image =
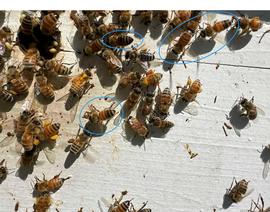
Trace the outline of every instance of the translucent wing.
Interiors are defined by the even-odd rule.
[[[241,130],[234,127],[233,128],[235,132],[238,137],[241,137]]]
[[[108,203],[110,202],[103,197],[101,197],[101,202],[102,200],[103,204],[109,208],[111,207],[111,203]]]
[[[198,115],[198,107],[195,102],[192,102],[190,103],[185,107],[183,111],[191,115],[196,116]]]
[[[56,155],[54,150],[49,148],[50,147],[45,147],[43,150],[44,153],[48,161],[52,164],[54,164],[56,159]]]
[[[154,61],[150,61],[150,63],[151,67],[156,68],[154,67],[158,67],[162,65],[163,65],[163,61],[152,60]]]
[[[56,100],[56,102],[62,101],[66,101],[68,98],[70,93],[68,93]]]
[[[114,125],[118,125],[120,121],[121,117],[120,112],[116,117],[113,122]]]
[[[266,178],[268,175],[269,170],[270,166],[270,160],[266,161],[268,162],[265,162],[262,174],[263,179],[267,179]]]
[[[254,188],[252,188],[248,190],[245,194],[244,196],[243,194],[243,198],[244,198],[251,194],[254,190]]]
[[[93,155],[93,152],[92,154],[88,148],[90,148],[90,145],[86,150],[82,152],[84,158],[87,162],[91,163],[95,163],[95,162],[97,158]]]
[[[265,116],[265,114],[264,110],[257,106],[256,105],[257,113],[260,115]]]
[[[216,14],[214,13],[208,13],[207,15],[207,19],[208,23],[213,23],[216,18]]]
[[[118,67],[122,68],[122,64],[120,60],[114,55],[114,56],[109,57],[109,60],[108,61],[112,64],[113,64]]]
[[[15,140],[15,135],[13,136],[7,136],[1,141],[0,142],[0,147],[4,147],[9,145],[13,143]]]
[[[75,105],[74,105],[70,111],[70,120],[72,123],[75,119],[78,107],[80,100],[78,100]]]

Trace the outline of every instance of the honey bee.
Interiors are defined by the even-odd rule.
[[[0,79],[0,99],[2,102],[9,103],[13,103],[15,101],[14,97],[9,91],[4,88],[3,83],[3,79]]]
[[[103,46],[100,40],[101,39],[96,39],[92,41],[91,40],[87,40],[85,45],[83,51],[85,55],[90,56],[96,53],[97,53],[103,49]]]
[[[8,72],[6,76],[7,78],[7,83],[9,92],[13,94],[14,96],[19,95],[27,95],[29,92],[29,88],[27,84],[24,80],[19,72],[18,73],[17,67],[13,66],[9,66],[8,68]]]
[[[84,38],[88,39],[92,39],[94,31],[90,24],[89,19],[85,16],[78,14],[78,12],[76,11],[71,11],[70,14],[70,19],[74,21],[74,24],[77,29]]]
[[[5,26],[0,29],[0,55],[3,56],[10,56],[11,52],[13,48],[12,39],[13,41],[13,33],[9,27],[7,26]]]
[[[7,163],[5,159],[3,159],[0,163],[0,181],[2,181],[6,178],[8,174]]]
[[[73,70],[74,65],[76,65],[76,63],[70,67],[65,66],[62,62],[63,58],[62,58],[59,60],[53,59],[47,60],[44,64],[46,70],[51,71],[57,74],[58,75],[70,75],[72,72],[72,68]]]
[[[229,196],[234,203],[238,203],[239,202],[251,192],[252,190],[248,192],[247,193],[248,185],[249,181],[247,181],[244,179],[240,180],[242,181],[237,182],[235,178],[233,178],[233,181],[230,188],[226,190],[228,191],[225,193]],[[233,184],[233,183],[235,183],[234,187]]]
[[[174,11],[175,15],[180,18],[182,22],[186,21],[191,18],[192,12],[191,10],[180,10],[178,11]]]
[[[40,143],[40,139],[39,137],[40,133],[42,136],[43,132],[43,128],[42,123],[38,118],[34,117],[30,123],[25,127],[25,130],[23,134],[22,133],[21,143],[25,151],[31,151],[34,147],[34,145],[38,145]]]
[[[100,24],[96,29],[96,31],[97,35],[101,37],[102,36],[112,31],[114,31],[120,28],[119,27],[119,26],[115,24],[111,23],[109,24]]]
[[[136,14],[137,15],[141,18],[141,23],[147,26],[151,24],[153,17],[153,12],[149,10],[140,10],[142,11],[137,11]]]
[[[248,16],[242,16],[239,20],[241,31],[240,35],[239,36],[250,33],[251,31],[255,32],[259,30],[262,27],[263,23],[260,19],[259,17],[254,17],[250,19],[249,18]],[[235,22],[234,26],[236,27],[238,26],[238,22],[236,18],[237,17],[232,17],[235,21]]]
[[[113,12],[118,13],[118,21],[117,21],[118,23],[121,28],[125,29],[129,27],[131,22],[132,16],[130,12],[131,11],[125,10],[121,10],[123,11],[115,11]]]
[[[92,88],[95,86],[89,82],[92,77],[91,69],[85,69],[82,73],[78,75],[73,77],[71,81],[71,86],[68,94],[66,94],[57,100],[57,101],[68,100],[66,101],[70,100],[67,98],[71,95],[79,100],[75,103],[77,104],[73,106],[71,112],[71,122],[73,122],[74,121],[77,110],[78,104],[79,106],[79,101],[82,97],[85,94]],[[66,104],[68,103],[67,101]]]
[[[163,120],[160,118],[155,116],[151,116],[149,119],[149,123],[158,128],[164,129],[166,128],[170,128],[174,126],[174,123],[170,121],[164,120]]]
[[[123,191],[120,196],[119,199],[115,198],[115,200],[113,204],[110,203],[104,198],[101,199],[106,206],[110,208],[109,209],[108,211],[113,212],[126,212],[130,211],[129,209],[131,205],[131,200],[127,200],[122,202],[123,197],[127,194],[127,191]]]
[[[121,46],[121,47],[130,45],[134,40],[133,38],[128,35],[124,33],[118,34],[120,33],[116,33],[114,34],[110,35],[112,36],[107,36],[105,40],[104,40],[106,44],[111,45],[109,46],[116,47]]]
[[[206,28],[202,30],[201,29],[200,35],[202,38],[211,37],[209,38],[214,39],[217,35],[219,33],[229,28],[232,24],[232,20],[226,19],[228,20],[216,21],[215,21],[213,25],[206,23]]]
[[[150,49],[142,49],[140,50],[133,47],[133,49],[126,52],[125,57],[125,58],[128,62],[137,63],[141,63],[146,62],[148,63],[148,67],[150,66],[149,62],[155,60],[155,54],[150,52]]]
[[[95,106],[91,104],[88,108],[88,110],[84,113],[83,118],[89,119],[92,122],[90,123],[95,123],[100,124],[104,121],[110,119],[116,114],[116,110],[112,109],[113,103],[110,108],[105,109],[101,111],[98,110]]]
[[[179,17],[175,16],[174,18],[167,23],[166,30],[169,31],[170,31],[182,23],[182,21]]]
[[[252,212],[256,212],[257,210],[255,209],[258,209],[258,212],[268,212],[270,211],[270,207],[264,208],[264,201],[262,196],[261,195],[260,193],[257,201],[257,204],[253,199],[252,201],[250,209],[247,211]],[[254,203],[255,207],[253,209],[253,205]],[[261,204],[259,204],[259,201],[261,201]]]
[[[60,123],[52,123],[52,120],[46,119],[48,120],[44,120],[43,123],[44,134],[45,140],[50,141],[55,141],[57,140],[59,136],[59,132],[61,125]]]
[[[138,72],[132,72],[128,73],[124,73],[121,77],[119,81],[119,86],[123,88],[127,87],[127,86],[131,85],[131,87],[134,87],[138,85],[140,81],[141,77],[141,74]]]
[[[125,102],[123,107],[129,111],[133,109],[137,103],[138,103],[141,96],[142,91],[141,90],[139,87],[135,87],[128,96],[126,101]]]
[[[149,130],[145,124],[137,119],[137,118],[130,116],[126,122],[127,126],[128,126],[133,130],[135,134],[144,138],[148,137],[149,133]]]
[[[114,74],[115,73],[120,73],[122,70],[122,64],[121,62],[115,54],[111,49],[103,49],[100,55],[101,55],[102,58],[106,61],[110,72]]]
[[[162,24],[166,24],[169,20],[169,11],[165,10],[162,10],[158,11],[154,11],[153,13],[153,17],[157,17]]]
[[[131,206],[132,210],[131,208],[130,212],[151,212],[153,211],[149,208],[145,208],[147,204],[147,202],[143,203],[143,206],[139,209],[137,210],[135,209],[133,204],[131,202]]]
[[[85,150],[89,145],[92,138],[92,136],[89,136],[84,133],[85,132],[80,133],[80,127],[79,129],[75,139],[71,139],[67,142],[71,144],[70,151],[71,153],[76,155]]]
[[[182,57],[183,56],[187,48],[187,46],[190,42],[193,36],[193,33],[189,30],[185,30],[187,31],[182,32],[180,36],[176,42],[175,42],[171,48],[168,48],[168,52],[170,50],[176,55],[178,55],[182,53]]]
[[[194,81],[193,82],[189,76],[186,84],[182,89],[180,93],[180,97],[181,97],[183,101],[187,102],[191,102],[195,101],[196,98],[198,93],[200,93],[202,90],[202,85],[200,81],[198,79]]]
[[[34,85],[34,91],[36,96],[41,96],[51,101],[53,101],[55,97],[54,90],[54,88],[52,84],[48,82],[47,76],[46,78],[43,73],[39,72],[40,73],[37,73],[35,78],[36,80],[35,84]]]
[[[39,153],[39,151],[38,151],[36,146],[34,146],[34,148],[30,151],[24,151],[21,155],[20,159],[18,161],[17,166],[26,167],[32,167],[35,163],[37,160]]]
[[[37,177],[35,177],[36,182],[34,186],[35,190],[39,192],[40,193],[46,193],[53,192],[61,188],[65,181],[71,178],[72,177],[60,178],[62,171],[57,175],[55,175],[52,179],[48,180],[46,180],[44,173],[43,176],[43,180],[41,180]]]
[[[47,211],[50,207],[52,203],[52,199],[49,193],[46,193],[42,195],[37,197],[36,200],[35,204],[33,206],[34,212],[42,212]]]
[[[169,108],[171,105],[173,101],[173,97],[169,88],[166,88],[161,92],[160,88],[157,95],[155,99],[156,104],[155,106],[154,113],[160,115],[162,119],[165,119],[169,113]]]
[[[59,15],[58,15],[53,12],[52,12],[50,13],[49,13],[42,18],[40,25],[40,29],[43,34],[47,36],[55,35],[58,30],[58,28],[59,22],[58,24]]]
[[[185,144],[184,147],[188,153],[190,157],[190,159],[191,159],[195,158],[198,154],[199,153],[194,153],[190,148],[189,144]]]
[[[242,111],[241,116],[246,116],[249,120],[253,120],[257,118],[257,114],[259,113],[259,114],[263,115],[265,114],[263,110],[257,107],[254,103],[254,97],[250,98],[252,99],[250,100],[245,99],[247,98],[241,97],[239,101],[239,105],[241,106],[243,113]]]
[[[140,83],[142,87],[157,86],[162,78],[164,76],[160,73],[154,73],[156,72],[152,69],[149,69],[145,74],[145,75],[140,81]]]
[[[18,34],[20,33],[26,36],[32,36],[33,30],[32,32],[34,25],[33,18],[30,14],[26,14],[26,13],[21,15],[20,20],[21,25],[20,25]]]
[[[153,108],[154,98],[155,94],[150,92],[148,92],[143,99],[142,102],[141,112],[143,116],[147,116],[152,112]]]

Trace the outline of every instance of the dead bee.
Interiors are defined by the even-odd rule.
[[[114,11],[114,13],[118,14],[117,20],[117,24],[123,29],[125,29],[129,27],[131,22],[132,16],[130,12],[131,11],[125,10],[121,10],[123,11]]]
[[[119,82],[119,86],[123,88],[127,87],[128,86],[134,87],[138,85],[140,81],[141,77],[141,74],[138,72],[131,72],[129,73],[123,73],[123,74],[120,79]]]
[[[121,62],[115,54],[115,52],[110,49],[103,49],[100,54],[100,55],[106,62],[109,69],[110,73],[114,74],[122,72],[122,64]]]
[[[145,74],[145,76],[141,78],[140,83],[140,84],[142,87],[157,86],[162,78],[164,76],[160,73],[155,73],[155,70],[153,69],[149,69]]]
[[[134,39],[125,33],[115,33],[111,35],[106,37],[106,39],[104,39],[104,42],[109,45],[113,47],[118,47],[118,46],[122,47],[130,45],[134,40]]]
[[[52,203],[52,199],[49,193],[46,193],[42,195],[37,197],[36,200],[35,204],[33,206],[34,212],[42,212],[47,211],[50,207]]]
[[[259,113],[259,114],[263,115],[265,114],[263,110],[257,107],[254,103],[254,97],[250,98],[252,99],[250,100],[245,99],[247,98],[241,97],[239,101],[239,105],[241,106],[243,113],[242,111],[241,116],[246,116],[249,120],[253,120],[257,118],[257,114]]]
[[[45,69],[48,71],[50,71],[58,75],[64,75],[66,76],[71,74],[72,72],[72,68],[73,70],[74,65],[76,65],[76,63],[70,67],[65,66],[62,62],[63,61],[63,57],[59,60],[53,59],[47,60],[44,64]]]
[[[182,89],[180,93],[180,97],[181,97],[183,101],[187,102],[191,102],[196,100],[197,94],[201,92],[202,90],[202,85],[200,81],[198,79],[194,81],[193,82],[189,76],[186,84]],[[179,89],[179,86],[178,87]]]
[[[139,11],[136,11],[136,14],[135,15],[139,16],[141,20],[141,23],[147,26],[151,24],[153,17],[153,11],[147,10],[143,10]]]
[[[147,93],[146,93],[145,97],[143,97],[141,109],[141,112],[143,116],[147,116],[152,112],[153,108],[154,98],[155,94],[150,92],[149,92]]]
[[[161,119],[161,118],[154,116],[150,116],[149,121],[149,123],[158,128],[164,129],[166,128],[170,128],[174,126],[174,123],[170,121],[164,120]]]
[[[142,91],[141,90],[139,87],[135,87],[131,92],[127,98],[127,100],[125,102],[123,107],[129,111],[133,109],[139,101],[139,100],[141,96]]]
[[[58,21],[59,17],[60,16],[53,12],[49,13],[42,18],[40,25],[40,29],[43,34],[49,36],[55,35],[57,33],[59,24]]]
[[[238,203],[252,191],[248,192],[247,193],[248,185],[249,181],[247,181],[244,179],[243,179],[240,181],[238,183],[234,177],[230,188],[228,189],[227,190],[226,194],[227,194],[230,199],[231,197],[231,199],[234,203]],[[234,187],[233,184],[233,183],[235,183]]]
[[[160,88],[157,95],[155,99],[156,104],[155,105],[154,114],[157,114],[160,118],[165,119],[169,113],[169,108],[171,105],[173,101],[173,96],[172,98],[171,92],[169,88],[166,88],[161,92]]]
[[[250,19],[249,18],[249,17],[245,15],[246,16],[242,16],[239,20],[240,26],[239,26],[241,29],[241,33],[238,35],[241,36],[250,33],[251,31],[255,32],[259,30],[262,26],[263,24],[259,17],[254,17]],[[238,26],[238,22],[236,17],[232,16],[233,20],[235,20],[235,22],[234,26],[236,27]]]
[[[39,192],[40,193],[46,193],[53,192],[59,189],[63,185],[65,181],[71,178],[72,177],[60,178],[60,176],[62,172],[58,173],[60,174],[54,176],[52,179],[48,180],[46,180],[44,173],[43,176],[43,180],[41,180],[37,177],[35,177],[36,182],[34,186],[35,190]]]
[[[81,133],[80,134],[80,129],[82,128],[79,128],[78,132],[75,138],[76,139],[71,139],[67,142],[70,144],[71,144],[70,150],[69,150],[71,153],[76,155],[85,150],[90,144],[90,142],[92,138],[92,136],[89,136],[84,133],[85,132]]]
[[[251,206],[249,210],[249,212],[255,212],[257,211],[256,208],[257,210],[258,208],[258,212],[268,212],[270,211],[270,207],[264,208],[264,201],[262,196],[261,195],[260,193],[257,201],[256,203],[253,199],[251,205]],[[253,205],[254,203],[255,207],[253,209]],[[259,204],[259,201],[261,201],[261,204]]]
[[[74,24],[77,29],[83,37],[90,40],[94,38],[93,33],[94,35],[94,31],[93,28],[92,28],[88,18],[86,16],[78,14],[78,12],[76,11],[71,11],[70,14],[70,19],[74,21]]]
[[[195,157],[199,154],[197,153],[192,152],[192,151],[189,146],[189,144],[185,144],[184,147],[188,153],[190,157],[190,159],[196,158]]]
[[[165,10],[160,10],[158,11],[153,11],[153,17],[157,17],[162,24],[166,24],[169,20],[169,11]]]
[[[137,119],[137,118],[130,116],[127,120],[126,122],[127,126],[128,126],[133,130],[135,134],[144,138],[148,137],[149,133],[149,130],[145,124],[145,123],[142,122]]]
[[[6,178],[8,174],[7,163],[5,159],[3,159],[0,163],[0,181],[2,181]]]

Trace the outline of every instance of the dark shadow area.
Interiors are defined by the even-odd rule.
[[[107,129],[107,126],[105,124],[91,123],[89,120],[85,125],[83,131],[86,135],[94,137],[100,137],[104,135]]]
[[[173,52],[168,52],[166,56],[165,61],[163,61],[163,63],[162,67],[164,71],[168,71],[173,70],[171,69],[175,66],[173,65],[179,65],[177,64],[173,64],[178,62],[178,55],[171,53]]]
[[[28,95],[29,93],[28,92],[26,93],[14,96],[15,101],[18,102],[16,101],[21,101],[25,99]]]
[[[140,146],[140,147],[144,144],[145,140],[146,139],[142,137],[135,134],[134,132],[126,122],[124,122],[122,126],[123,129],[122,134],[123,138],[127,141],[131,143],[132,145],[136,146]]]
[[[121,102],[127,99],[127,98],[129,94],[132,90],[130,87],[126,87],[124,88],[120,86],[119,85],[116,89],[115,94],[116,99],[120,101]]]
[[[20,178],[22,180],[26,180],[29,174],[30,176],[33,172],[33,167],[21,167],[23,166],[19,167],[20,168],[16,171],[15,176]]]
[[[67,101],[65,103],[65,109],[68,111],[72,109],[78,102],[79,100],[80,102],[80,98],[78,98],[78,96],[74,94],[70,93],[69,94],[67,98]]]
[[[250,34],[246,34],[242,36],[240,36],[238,35],[242,32],[241,31],[240,29],[238,32],[230,43],[228,43],[233,36],[234,36],[236,29],[231,28],[226,34],[225,39],[225,40],[229,49],[232,51],[239,50],[243,48],[248,44],[252,37],[252,35]]]
[[[3,181],[7,178],[7,175],[5,175],[1,178],[0,179],[0,185],[1,185]]]
[[[51,98],[45,97],[45,96],[41,94],[37,95],[35,93],[35,97],[38,102],[42,105],[48,105],[52,103],[54,101],[55,97]]]
[[[167,133],[169,132],[170,128],[161,129],[151,125],[149,125],[150,136],[156,138],[164,138]]]
[[[79,157],[81,153],[75,154],[74,154],[70,152],[69,152],[64,163],[64,167],[67,169],[71,167],[73,164]]]
[[[135,15],[132,16],[131,25],[135,32],[139,33],[139,35],[140,33],[142,37],[146,37],[145,36],[148,31],[148,26],[143,24],[141,21],[141,19],[138,15],[137,17],[135,12]]]
[[[69,77],[65,76],[60,76],[56,74],[48,76],[48,82],[52,84],[54,89],[55,90],[59,90],[63,88],[67,85],[69,81]]]
[[[206,39],[199,37],[193,41],[187,53],[193,57],[197,57],[197,56],[211,52],[214,48],[216,43],[213,39]]]
[[[8,112],[12,109],[16,102],[17,101],[10,102],[2,101],[4,100],[0,99],[0,111],[3,112]]]
[[[264,147],[260,155],[260,157],[264,163],[268,162],[270,159],[270,149],[268,147]]]
[[[2,26],[4,24],[5,20],[5,11],[2,11],[1,9],[0,14],[0,26]]]
[[[162,34],[163,26],[161,22],[156,18],[153,18],[151,25],[149,27],[150,37],[154,40],[158,39],[161,35]]]
[[[229,197],[227,193],[225,195],[224,193],[223,200],[223,204],[222,205],[223,209],[227,209],[231,206],[233,202],[230,197]]]
[[[22,77],[28,86],[29,87],[31,87],[31,85],[33,81],[34,77],[34,73],[32,69],[27,69],[25,67],[21,73]]]
[[[181,98],[179,98],[174,106],[174,114],[178,114],[183,112],[188,105],[188,102],[183,101]]]

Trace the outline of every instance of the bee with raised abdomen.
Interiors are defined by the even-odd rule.
[[[252,200],[250,210],[249,208],[248,212],[270,212],[270,207],[264,208],[265,204],[264,206],[264,200],[262,196],[261,195],[260,193],[257,201],[256,203],[254,200]],[[259,201],[261,201],[261,204],[259,204]],[[253,203],[255,207],[253,209]],[[257,208],[258,210],[258,211],[256,210]]]
[[[138,85],[140,81],[141,77],[141,74],[138,72],[132,72],[128,73],[123,73],[123,74],[120,79],[119,82],[119,86],[124,88],[128,86],[134,87]]]
[[[47,211],[50,207],[52,203],[52,199],[49,193],[46,193],[42,195],[37,197],[36,200],[35,204],[33,206],[34,212],[43,212]]]
[[[160,88],[157,95],[155,99],[156,104],[155,105],[154,114],[155,114],[161,117],[159,118],[165,119],[169,113],[169,108],[171,105],[173,101],[173,98],[171,92],[169,88],[166,88],[161,92]]]
[[[103,49],[101,53],[100,54],[100,55],[106,62],[110,72],[114,74],[116,73],[120,73],[122,70],[122,64],[118,57],[114,54],[116,53],[110,49]]]
[[[196,100],[197,94],[202,92],[202,85],[199,79],[192,81],[190,77],[189,76],[186,84],[182,89],[180,93],[180,97],[181,97],[183,101],[188,102],[192,102]]]
[[[135,134],[144,138],[148,137],[149,133],[149,129],[147,127],[143,122],[138,120],[137,118],[130,116],[126,122],[127,126],[128,126],[133,130]]]
[[[2,181],[6,178],[8,174],[7,163],[5,159],[3,159],[0,163],[0,181]]]
[[[40,29],[43,34],[49,36],[55,35],[58,30],[58,28],[59,22],[58,24],[59,15],[55,14],[54,12],[50,12],[42,18],[40,25]]]
[[[156,73],[155,70],[151,69],[149,69],[145,74],[145,76],[141,78],[140,83],[142,87],[157,86],[162,78],[164,76],[160,73]]]
[[[164,120],[161,119],[161,118],[154,116],[150,116],[149,121],[149,123],[158,128],[164,129],[166,128],[170,128],[174,126],[174,123],[170,121]]]
[[[233,181],[230,188],[226,190],[228,191],[226,193],[229,197],[234,203],[238,203],[239,202],[251,192],[247,192],[248,188],[248,183],[250,182],[243,179],[241,181],[237,182],[235,178],[233,178]],[[235,184],[233,187],[234,182]]]
[[[132,110],[139,101],[139,100],[141,96],[142,91],[141,90],[139,87],[135,87],[128,96],[126,101],[125,102],[123,107],[128,111]]]
[[[61,188],[65,181],[71,178],[72,177],[60,178],[62,171],[57,175],[55,175],[52,179],[48,180],[46,180],[44,173],[43,176],[43,180],[41,180],[37,177],[35,177],[36,182],[34,186],[35,190],[39,192],[40,193],[46,193],[53,192]]]

